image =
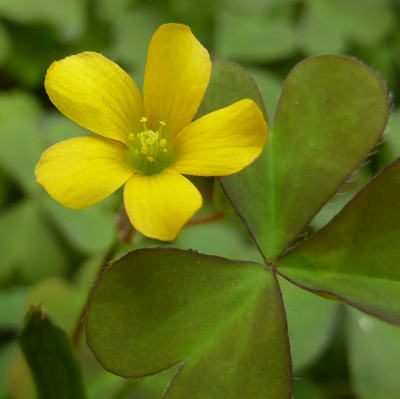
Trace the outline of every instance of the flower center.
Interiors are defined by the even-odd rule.
[[[129,144],[128,145],[130,150],[128,160],[129,164],[139,173],[143,175],[152,175],[160,172],[171,164],[172,156],[172,150],[169,145],[168,138],[165,132],[166,123],[164,121],[160,121],[158,130],[150,130],[147,124],[147,118],[143,116],[140,120],[144,129],[141,132],[137,133],[131,131],[128,135]]]

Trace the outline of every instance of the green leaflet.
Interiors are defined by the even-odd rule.
[[[79,364],[72,350],[72,348],[66,333],[59,327],[52,323],[50,319],[39,309],[33,308],[27,313],[25,324],[19,336],[19,342],[33,375],[38,393],[38,399],[85,399],[86,396]]]
[[[400,324],[400,228],[400,210],[398,203],[400,196],[400,160],[397,160],[375,178],[330,223],[279,260],[278,265],[280,273],[297,284],[312,291],[330,294],[366,312],[391,323]]]
[[[332,55],[308,58],[292,69],[285,82],[275,118],[274,127],[263,153],[254,163],[238,174],[221,178],[224,190],[248,227],[262,251],[269,260],[274,261],[304,229],[313,217],[364,158],[374,146],[383,132],[388,115],[389,99],[383,83],[374,72],[353,58]],[[209,89],[210,95],[217,89],[220,96],[235,101],[232,95],[232,86],[225,87],[220,83]],[[221,105],[214,101],[213,105],[216,109]],[[240,93],[245,92],[241,86]]]
[[[108,370],[125,377],[141,377],[159,372],[176,364],[183,365],[171,384],[166,395],[168,399],[209,397],[233,399],[240,398],[264,399],[289,398],[291,393],[291,370],[285,318],[279,288],[274,277],[259,264],[232,261],[222,258],[203,255],[193,252],[159,248],[134,251],[113,264],[104,274],[92,292],[86,325],[88,343],[102,365]]]

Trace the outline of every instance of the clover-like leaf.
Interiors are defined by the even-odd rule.
[[[309,58],[297,65],[290,73],[285,82],[275,118],[273,131],[262,155],[251,165],[238,174],[221,179],[225,191],[258,243],[260,248],[269,260],[275,260],[304,229],[312,218],[360,163],[374,146],[383,132],[388,115],[389,103],[388,95],[382,82],[374,72],[355,59],[349,57],[332,55]],[[215,89],[220,91],[220,97],[224,96],[223,88],[220,83]],[[225,95],[229,98],[232,88],[228,85]],[[217,108],[216,100],[213,105]]]
[[[309,290],[334,296],[363,311],[389,322],[400,324],[400,228],[400,209],[399,205],[400,191],[400,158],[382,172],[337,215],[329,224],[281,258],[278,262],[279,272],[293,282]]]
[[[134,251],[113,264],[103,275],[94,288],[90,300],[86,325],[88,343],[99,361],[107,370],[125,377],[141,377],[157,373],[178,363],[182,365],[166,393],[168,399],[207,397],[233,399],[239,398],[266,399],[289,398],[291,393],[291,370],[286,325],[280,291],[274,276],[261,265],[254,263],[235,262],[222,258],[203,255],[194,252],[159,248]]]

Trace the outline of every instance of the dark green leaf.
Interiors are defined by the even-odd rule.
[[[140,377],[156,373],[177,364],[183,365],[168,389],[167,398],[224,398],[281,399],[290,397],[291,385],[290,359],[284,313],[279,288],[273,275],[257,264],[230,261],[226,259],[173,249],[143,249],[131,253],[115,263],[106,271],[93,290],[88,310],[87,327],[88,343],[103,366],[116,374],[128,377]]]
[[[312,218],[368,153],[372,149],[383,132],[387,120],[389,104],[388,95],[382,82],[375,73],[353,58],[341,56],[320,56],[307,59],[296,66],[286,79],[278,107],[273,131],[262,155],[241,173],[221,179],[226,193],[254,236],[265,255],[271,260],[276,259],[282,252],[302,231]],[[233,89],[229,85],[225,93],[228,98]],[[220,96],[224,95],[224,87],[219,85]]]
[[[24,327],[19,338],[19,342],[33,375],[37,389],[39,399],[82,399],[86,398],[85,390],[79,364],[73,352],[72,347],[66,334],[61,328],[52,323],[50,319],[39,309],[32,308],[27,315]]]
[[[311,291],[326,293],[379,318],[400,325],[400,228],[400,209],[399,205],[400,191],[400,161],[399,159],[377,177],[356,197],[324,228],[312,236],[279,260],[278,264],[280,272],[289,279]]]

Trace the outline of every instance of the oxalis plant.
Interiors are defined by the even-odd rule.
[[[238,261],[169,247],[138,249],[103,267],[88,300],[85,317],[87,343],[102,366],[110,372],[126,378],[139,379],[175,367],[177,371],[165,394],[166,399],[284,399],[292,397],[292,369],[287,324],[278,275],[307,291],[346,304],[392,324],[400,324],[400,207],[400,162],[395,161],[373,179],[325,226],[310,233],[310,221],[360,166],[382,137],[389,114],[390,102],[385,86],[376,73],[354,58],[336,55],[324,55],[309,58],[294,66],[284,83],[274,121],[268,121],[262,98],[252,78],[238,65],[222,61],[213,62],[210,82],[207,86],[211,65],[206,51],[185,26],[170,24],[159,28],[150,45],[146,70],[143,99],[133,82],[112,62],[97,54],[85,53],[65,59],[50,68],[46,78],[46,89],[53,103],[69,118],[100,135],[81,138],[58,144],[45,152],[36,169],[37,179],[58,202],[73,208],[82,208],[100,200],[125,183],[124,200],[127,214],[134,227],[145,235],[167,241],[172,240],[201,204],[201,195],[182,174],[217,176],[225,194],[242,220],[262,257],[263,263]],[[31,309],[21,336],[20,341],[42,398],[84,398],[86,394],[79,368],[66,335],[48,319],[40,309]],[[46,367],[50,358],[54,367]]]

